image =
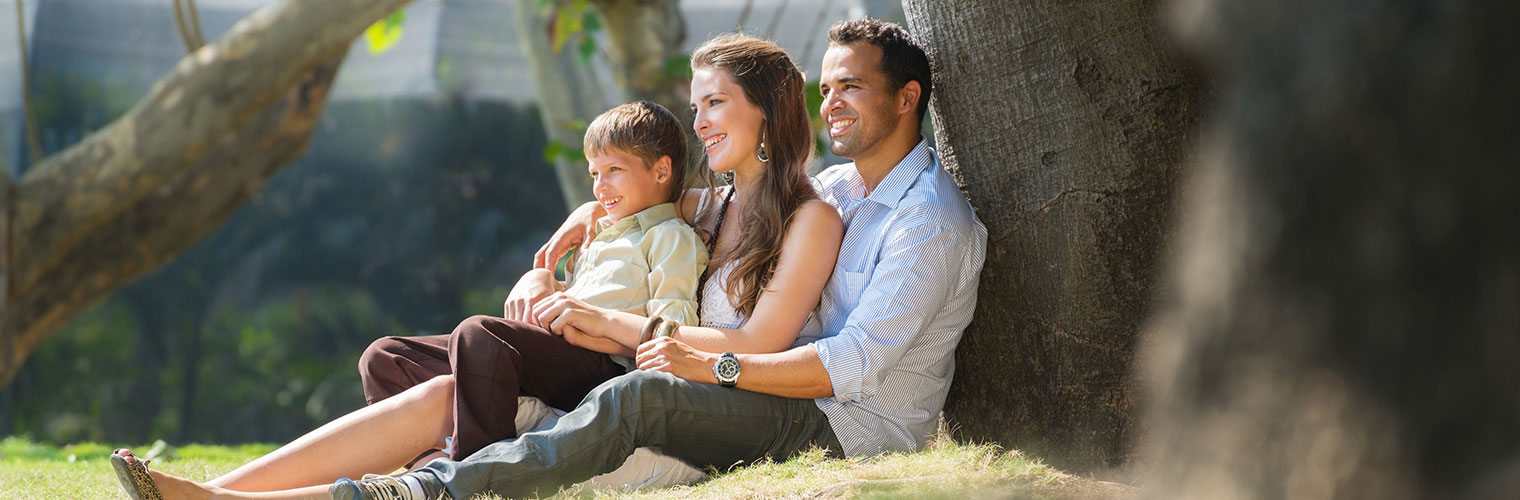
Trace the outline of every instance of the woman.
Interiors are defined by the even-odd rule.
[[[671,335],[691,348],[712,352],[777,352],[790,347],[816,304],[833,267],[844,229],[835,209],[817,198],[804,171],[813,147],[801,73],[783,50],[769,42],[740,35],[724,35],[704,43],[693,55],[692,108],[696,116],[693,125],[707,155],[710,170],[732,175],[731,187],[688,192],[682,205],[683,216],[705,234],[711,256],[707,275],[698,289],[701,325],[680,325]],[[441,447],[452,430],[455,380],[450,376],[440,376],[334,421],[221,478],[201,484],[153,471],[147,473],[167,498],[328,498],[328,484],[339,478],[395,471],[420,453]],[[572,341],[583,336],[638,342],[647,320],[636,315],[597,308],[557,292],[533,301],[515,288],[507,313],[514,300],[521,306],[518,311]],[[665,371],[689,380],[710,381],[710,367],[681,365],[656,356],[641,359],[639,369]],[[594,215],[582,210],[566,225],[572,229]],[[136,459],[125,451],[118,460],[136,465]]]

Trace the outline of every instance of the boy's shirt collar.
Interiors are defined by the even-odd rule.
[[[614,238],[631,229],[637,227],[645,230],[668,220],[680,217],[673,203],[667,202],[650,207],[629,216],[623,218],[615,223],[611,220],[610,216],[605,216],[597,220],[598,233],[595,239],[599,240],[606,236]]]

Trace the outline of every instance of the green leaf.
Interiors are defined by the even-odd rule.
[[[596,51],[597,45],[594,37],[588,36],[584,36],[579,46],[579,53],[581,64],[588,64]]]
[[[402,38],[402,27],[405,17],[404,8],[401,8],[367,28],[364,34],[370,53],[376,55],[386,52]]]
[[[572,120],[565,124],[566,129],[571,131],[578,132],[584,131],[587,127],[589,123],[584,120]]]
[[[555,14],[552,46],[552,50],[556,55],[562,50],[563,46],[571,37],[580,33],[583,29],[583,17],[577,14],[578,11],[568,8],[559,8]]]
[[[583,26],[588,33],[600,31],[602,28],[599,17],[594,9],[588,9],[584,11]]]
[[[692,77],[692,73],[690,65],[690,53],[683,53],[671,57],[664,62],[662,69],[662,77],[667,81],[689,81]]]
[[[557,140],[550,140],[546,146],[544,152],[544,160],[548,163],[554,163],[561,155],[565,154],[566,149],[564,144]]]

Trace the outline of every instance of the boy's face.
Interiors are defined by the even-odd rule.
[[[593,194],[614,222],[648,208],[668,201],[669,190],[666,184],[671,174],[669,157],[662,157],[653,165],[646,166],[644,161],[639,157],[616,148],[609,148],[588,156],[588,171],[593,180]]]

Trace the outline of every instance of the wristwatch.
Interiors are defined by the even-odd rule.
[[[712,371],[720,386],[727,387],[734,387],[737,383],[741,372],[740,365],[736,356],[731,352],[724,352],[720,356],[717,362],[713,365]]]

